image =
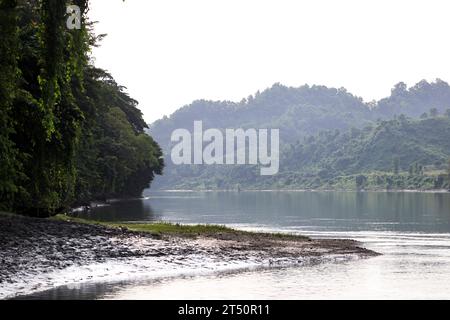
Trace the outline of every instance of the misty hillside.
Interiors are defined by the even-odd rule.
[[[363,173],[392,171],[393,158],[398,160],[399,169],[407,171],[411,165],[432,166],[442,169],[450,155],[450,123],[449,119],[450,99],[450,88],[447,83],[439,80],[432,83],[423,81],[408,89],[402,82],[393,88],[391,96],[377,102],[367,103],[343,89],[335,89],[322,86],[304,86],[297,88],[287,87],[277,84],[238,103],[228,102],[197,101],[150,125],[150,133],[165,151],[167,167],[163,177],[156,180],[154,186],[162,188],[231,188],[237,184],[250,188],[319,187],[325,185],[338,176],[349,176]],[[190,165],[174,166],[170,160],[170,138],[172,131],[178,128],[185,128],[192,132],[194,120],[202,120],[204,128],[280,128],[280,174],[270,177],[260,177],[257,166],[200,166]]]
[[[450,108],[450,86],[445,82],[439,79],[431,83],[423,81],[408,89],[403,82],[395,85],[390,96],[375,103],[364,103],[362,99],[348,92],[343,88],[338,89],[321,86],[310,86],[306,85],[296,88],[276,84],[260,93],[252,95],[238,103],[226,101],[220,102],[214,101],[198,100],[189,105],[182,107],[170,116],[156,121],[150,125],[150,132],[162,146],[167,147],[172,131],[178,128],[184,128],[191,129],[194,120],[202,120],[205,128],[251,128],[282,128],[281,139],[287,141],[294,141],[308,135],[315,134],[322,130],[337,129],[346,129],[352,127],[362,127],[378,119],[389,119],[396,115],[403,114],[410,117],[417,118],[435,108],[441,114]]]
[[[395,115],[404,114],[411,117],[419,117],[428,112],[434,108],[440,113],[445,113],[450,107],[450,90],[448,83],[438,79],[434,82],[430,83],[424,80],[418,83],[414,86],[408,89],[406,85],[402,82],[398,84],[392,89],[390,97],[381,100],[377,103],[376,112],[379,117],[390,118]]]
[[[450,154],[450,117],[439,117],[420,120],[411,120],[401,116],[398,120],[381,121],[377,125],[365,127],[364,129],[352,129],[347,132],[343,133],[329,131],[310,138],[305,141],[290,146],[283,156],[285,170],[309,173],[313,173],[323,176],[333,176],[345,174],[355,174],[363,172],[380,171],[392,171],[394,158],[398,161],[399,171],[407,171],[410,166],[417,162],[424,165],[438,165],[445,164]]]
[[[199,100],[174,112],[169,118],[166,117],[151,124],[150,129],[152,136],[164,146],[168,145],[172,131],[177,128],[192,129],[194,120],[202,120],[204,128],[284,128],[280,133],[282,140],[293,141],[297,138],[317,133],[321,130],[332,128],[343,129],[350,127],[358,120],[363,125],[374,119],[368,107],[363,103],[362,99],[352,95],[344,89],[337,89],[320,86],[304,86],[297,88],[283,86],[279,84],[275,84],[270,88],[260,93],[250,96],[238,103],[225,101],[218,102]]]

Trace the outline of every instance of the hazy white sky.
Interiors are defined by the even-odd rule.
[[[99,21],[95,32],[108,34],[101,47],[95,50],[96,65],[110,71],[119,83],[127,87],[131,96],[139,101],[146,120],[152,122],[197,99],[229,100],[238,101],[277,82],[287,85],[320,84],[337,87],[343,87],[367,101],[389,95],[391,87],[401,80],[411,86],[422,79],[433,80],[437,77],[450,82],[450,1],[446,0],[291,0],[125,0],[91,0],[90,20]]]

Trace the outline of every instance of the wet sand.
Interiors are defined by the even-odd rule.
[[[299,265],[314,258],[316,262],[334,257],[363,258],[373,256],[378,254],[362,247],[354,240],[313,239],[302,237],[282,237],[270,234],[234,232],[203,233],[194,235],[174,234],[154,234],[104,226],[46,219],[37,219],[0,214],[0,300],[51,288],[60,285],[88,281],[112,280],[116,278],[141,275],[146,277],[167,275],[205,269],[212,271],[223,269],[243,268],[247,266],[258,267],[269,267]]]

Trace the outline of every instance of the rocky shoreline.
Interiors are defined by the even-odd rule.
[[[316,240],[303,237],[281,237],[276,235],[259,233],[229,232],[202,233],[188,236],[181,234],[158,234],[134,231],[123,228],[47,219],[35,219],[0,213],[0,299],[10,298],[68,283],[92,279],[91,269],[85,266],[102,265],[102,276],[120,274],[126,269],[138,274],[143,272],[147,275],[159,274],[163,271],[179,271],[206,268],[217,271],[221,267],[246,266],[264,266],[300,264],[308,259],[320,260],[334,256],[362,258],[378,254],[362,247],[354,240]],[[64,277],[65,270],[72,270],[72,274],[77,274],[77,267],[84,271],[75,277]],[[120,265],[121,271],[116,267]]]

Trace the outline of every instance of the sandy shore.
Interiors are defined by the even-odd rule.
[[[359,247],[357,242],[352,240],[316,240],[303,237],[284,237],[268,234],[236,232],[221,232],[190,235],[176,234],[156,234],[132,231],[122,228],[114,228],[98,225],[43,219],[36,219],[7,215],[0,215],[0,299],[10,298],[62,285],[86,281],[111,281],[132,276],[153,277],[199,272],[203,270],[213,271],[228,270],[252,267],[269,267],[297,265],[313,260],[317,262],[335,257],[354,258],[361,258],[373,256],[375,252]]]

